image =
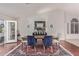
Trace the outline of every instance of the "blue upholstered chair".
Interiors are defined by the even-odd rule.
[[[36,44],[36,38],[35,40],[34,36],[27,36],[27,39],[28,45],[33,46],[37,45]]]
[[[27,36],[27,45],[28,43],[27,48],[27,52],[28,50],[28,48],[29,46],[34,48],[36,51],[35,47],[36,43],[36,38],[35,40],[34,36]]]
[[[52,50],[52,38],[53,40],[52,36],[45,36],[43,40],[43,45],[44,43],[45,48],[47,48],[51,47],[51,52]]]

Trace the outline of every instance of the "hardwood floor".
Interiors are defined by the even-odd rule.
[[[76,46],[64,40],[61,40],[60,43],[63,47],[69,51],[75,56],[79,56],[79,47]]]
[[[2,56],[9,52],[11,50],[16,46],[17,46],[17,43],[11,43],[7,44],[3,45],[5,46],[1,45],[0,46],[0,56]]]
[[[64,40],[61,40],[60,43],[63,47],[73,54],[75,56],[79,56],[79,47],[76,46]],[[17,44],[21,43],[19,41],[16,43],[5,44],[4,46],[0,46],[0,56],[4,55],[14,48],[15,46],[16,48]]]

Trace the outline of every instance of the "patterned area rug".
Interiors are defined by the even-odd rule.
[[[53,53],[47,52],[44,53],[42,48],[40,47],[39,49],[39,46],[35,48],[38,48],[36,49],[37,51],[36,52],[32,51],[28,53],[25,51],[25,46],[22,50],[22,46],[19,46],[19,47],[9,54],[7,55],[10,56],[71,56],[71,55],[59,46],[53,46],[54,48],[54,52]]]

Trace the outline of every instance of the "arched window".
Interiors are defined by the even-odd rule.
[[[71,34],[78,34],[79,32],[79,27],[78,29],[79,25],[78,19],[74,18],[71,20]]]

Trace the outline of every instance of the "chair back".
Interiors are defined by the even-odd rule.
[[[43,40],[43,44],[47,47],[52,46],[52,36],[45,36]]]
[[[37,45],[36,44],[36,38],[35,40],[34,36],[27,36],[27,39],[28,45],[33,46]]]

